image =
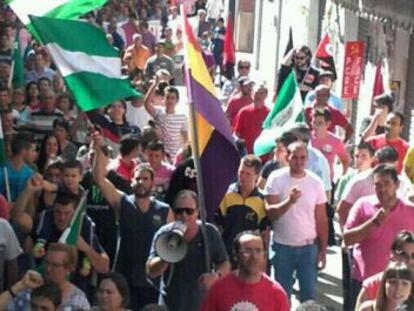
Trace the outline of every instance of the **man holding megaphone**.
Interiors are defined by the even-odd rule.
[[[149,277],[154,278],[162,275],[160,302],[168,306],[170,311],[199,311],[203,293],[219,278],[230,271],[230,265],[227,253],[219,232],[212,224],[206,223],[206,231],[209,251],[214,272],[206,272],[203,265],[206,252],[201,230],[201,223],[198,219],[199,212],[198,199],[196,193],[190,190],[182,190],[177,195],[173,205],[173,211],[176,222],[161,227],[154,236],[147,264],[147,272]]]

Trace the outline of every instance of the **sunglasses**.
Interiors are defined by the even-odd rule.
[[[192,208],[178,207],[177,207],[173,209],[174,214],[179,215],[183,215],[184,213],[190,216],[194,214],[196,210]]]
[[[250,66],[239,66],[239,69],[250,69]]]
[[[400,250],[396,250],[395,253],[397,255],[405,259],[406,260],[414,260],[414,253],[412,253],[410,254],[404,251]]]

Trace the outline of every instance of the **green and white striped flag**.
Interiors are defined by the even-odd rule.
[[[88,191],[85,191],[77,207],[75,212],[72,217],[69,227],[66,228],[61,235],[58,242],[72,246],[76,246],[78,241],[79,235],[80,237],[84,217],[86,214],[86,202]]]
[[[30,16],[31,21],[34,28],[39,35],[42,43],[44,44],[63,77],[66,84],[73,94],[79,107],[83,110],[86,111],[103,107],[117,100],[132,96],[139,97],[143,96],[131,87],[129,81],[121,75],[121,60],[116,50],[110,45],[102,31],[93,25],[89,24],[85,22],[50,18],[46,17],[38,17]]]
[[[268,115],[263,124],[263,130],[255,142],[254,147],[254,153],[258,156],[264,155],[272,151],[275,146],[275,139],[279,137],[282,133],[294,125],[296,122],[304,120],[303,113],[303,104],[294,71],[292,71],[284,82],[272,110]]]
[[[30,20],[29,15],[51,17],[63,19],[77,19],[81,16],[89,12],[97,9],[103,6],[108,0],[34,0],[30,1],[26,0],[4,0],[9,5],[19,18],[24,25],[31,31],[33,29]]]

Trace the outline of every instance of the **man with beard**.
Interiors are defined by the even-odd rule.
[[[214,310],[218,311],[225,310],[260,310],[283,311],[290,310],[289,302],[286,293],[282,287],[263,272],[263,268],[266,264],[267,253],[265,243],[260,234],[253,231],[243,231],[237,235],[233,243],[234,253],[234,258],[238,264],[238,269],[228,274],[214,283],[208,293],[207,297],[202,306],[201,310],[204,311]]]
[[[168,206],[161,202],[150,197],[151,192],[154,180],[154,174],[152,168],[147,165],[140,165],[134,172],[134,177],[131,186],[133,190],[133,195],[128,195],[118,189],[106,178],[107,172],[107,165],[108,159],[101,149],[102,144],[100,135],[98,133],[94,138],[96,154],[93,169],[93,173],[96,183],[101,190],[105,198],[114,211],[119,221],[119,231],[121,241],[118,257],[114,260],[117,264],[116,269],[124,275],[127,279],[129,286],[132,310],[139,310],[148,303],[156,303],[158,298],[158,292],[149,283],[146,278],[145,269],[145,265],[153,236],[158,229],[163,225],[173,220],[173,215]]]

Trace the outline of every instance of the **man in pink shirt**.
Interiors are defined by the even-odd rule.
[[[360,198],[352,207],[344,228],[344,241],[346,246],[354,246],[352,254],[352,258],[353,262],[351,270],[351,291],[354,303],[364,280],[373,275],[384,270],[388,262],[389,250],[396,234],[403,230],[407,230],[414,231],[414,206],[400,199],[397,195],[397,190],[399,186],[399,181],[397,171],[392,165],[386,164],[381,164],[374,169],[373,174],[376,195]]]
[[[349,166],[349,157],[344,144],[340,138],[327,130],[330,126],[331,122],[331,113],[329,109],[325,108],[323,109],[314,109],[312,113],[313,117],[312,120],[312,124],[311,145],[315,148],[321,151],[322,153],[328,161],[330,169],[330,173],[331,181],[333,181],[334,175],[334,162],[337,155],[340,160],[343,168],[342,176],[345,174]]]
[[[243,76],[238,81],[240,85],[240,92],[229,99],[226,111],[226,114],[228,117],[233,128],[237,114],[240,110],[253,102],[252,93],[254,82],[247,77]]]
[[[392,112],[387,115],[385,129],[385,134],[376,135],[369,138],[365,141],[373,145],[374,149],[378,149],[386,145],[392,146],[398,153],[399,158],[398,163],[397,169],[398,173],[401,173],[403,166],[403,162],[408,149],[408,143],[403,139],[400,136],[402,132],[404,123],[404,116],[399,112]]]
[[[154,141],[149,143],[146,152],[147,161],[148,161],[154,173],[154,181],[153,186],[152,193],[157,199],[161,200],[165,199],[166,192],[169,186],[170,180],[173,173],[175,169],[175,167],[169,164],[166,160],[165,148],[163,143],[159,141]]]

